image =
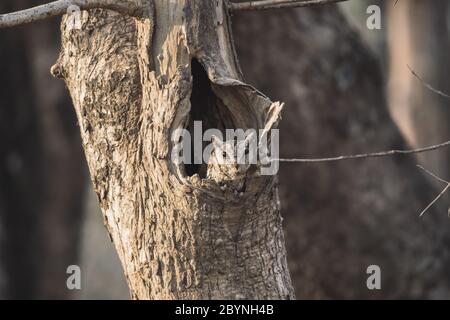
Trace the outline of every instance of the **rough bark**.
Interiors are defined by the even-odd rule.
[[[315,165],[282,164],[280,171],[280,194],[285,220],[288,255],[292,277],[298,298],[386,298],[448,298],[450,289],[448,268],[449,249],[447,209],[439,206],[431,209],[423,219],[417,218],[420,212],[438,192],[429,185],[421,172],[416,169],[414,158],[397,157],[392,159],[367,160]],[[403,139],[389,115],[384,89],[385,83],[376,60],[334,5],[323,8],[237,14],[233,16],[237,52],[247,80],[271,96],[286,102],[283,120],[280,124],[281,157],[316,157],[405,148]],[[366,268],[372,264],[380,265],[382,272],[382,291],[369,291],[366,286]],[[433,138],[425,144],[436,142]]]
[[[231,182],[224,179],[221,183],[198,175],[189,176],[183,166],[173,163],[170,156],[175,141],[170,140],[175,129],[189,127],[190,111],[201,108],[203,121],[211,126],[248,129],[270,129],[277,125],[280,106],[243,82],[235,58],[227,15],[221,1],[179,0],[175,1],[155,0],[152,7],[148,2],[147,18],[136,21],[104,10],[82,12],[82,30],[69,30],[62,21],[63,49],[52,73],[65,79],[77,112],[84,147],[93,182],[104,216],[106,225],[118,251],[134,299],[288,299],[294,296],[286,261],[276,176],[260,176],[257,169],[247,173],[246,188],[238,198],[233,192],[223,191],[223,184]],[[207,75],[206,86],[197,80],[203,76],[194,70],[192,61],[198,61]],[[208,105],[193,98],[194,90],[200,90],[212,98]]]
[[[392,115],[410,144],[414,146],[423,145],[434,141],[447,140],[450,135],[448,120],[450,116],[449,100],[426,88],[423,83],[411,74],[408,65],[425,81],[441,91],[449,93],[450,68],[447,63],[449,48],[448,14],[449,2],[445,0],[428,1],[424,0],[400,1],[396,7],[389,6],[388,12],[390,75],[389,98]],[[419,159],[426,167],[444,177],[450,177],[450,151],[420,155]]]
[[[54,81],[48,71],[58,53],[57,48],[58,29],[56,21],[14,30],[3,30],[1,38],[1,75],[0,94],[1,150],[0,207],[4,230],[1,262],[5,264],[5,297],[22,299],[45,298],[65,299],[71,295],[66,286],[66,267],[77,263],[78,247],[84,185],[84,166],[77,128],[74,124],[74,115],[63,86]],[[35,5],[36,1],[2,1],[1,12],[8,12]]]

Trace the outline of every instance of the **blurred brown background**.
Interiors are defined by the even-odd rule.
[[[281,129],[281,157],[318,157],[424,146],[450,140],[450,106],[448,100],[428,90],[408,69],[408,64],[425,80],[440,90],[449,92],[449,63],[448,0],[402,0],[394,7],[394,1],[353,0],[339,6],[236,14],[233,19],[238,54],[247,80],[275,100],[285,101],[287,105]],[[91,187],[71,102],[62,82],[51,77],[49,71],[59,54],[59,19],[54,19],[0,32],[0,298],[39,299],[129,299],[128,291],[121,267],[103,224],[101,214]],[[280,180],[289,260],[298,298],[450,298],[450,231],[445,200],[430,210],[423,220],[417,215],[439,192],[438,185],[414,166],[419,162],[445,179],[450,179],[448,149],[419,156],[313,165],[281,164]],[[381,265],[383,272],[383,290],[371,293],[366,287],[366,267],[371,264]],[[80,265],[82,273],[82,291],[69,291],[66,286],[68,265]],[[370,30],[366,27],[367,7],[376,3],[382,10],[382,30]],[[0,12],[8,12],[47,2],[26,0],[3,0],[0,4]]]

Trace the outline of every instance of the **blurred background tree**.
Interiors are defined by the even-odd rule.
[[[290,267],[298,298],[432,298],[449,296],[448,276],[449,224],[445,208],[436,207],[422,220],[417,216],[437,193],[416,167],[417,161],[412,157],[387,158],[324,164],[281,164],[280,185]],[[353,12],[351,26],[335,6],[306,9],[236,14],[233,19],[238,52],[244,73],[250,82],[274,99],[286,102],[283,120],[280,125],[282,158],[314,158],[395,149],[404,149],[408,147],[390,116],[385,87],[386,81],[378,59],[371,48],[383,43],[381,31],[375,30],[376,35],[362,39],[360,35],[366,33],[367,6],[362,5],[360,1],[351,1],[358,6],[347,10]],[[368,291],[366,285],[366,268],[372,264],[380,265],[383,275],[382,291]],[[358,33],[352,24],[366,31]],[[446,154],[444,150],[436,154]]]
[[[449,121],[450,117],[450,99],[441,96],[425,87],[423,83],[411,74],[408,65],[427,83],[444,92],[450,93],[450,66],[447,62],[450,48],[449,38],[448,19],[449,2],[445,0],[428,1],[424,0],[414,0],[410,1],[399,1],[397,6],[389,6],[387,11],[388,23],[388,37],[389,45],[388,49],[389,67],[389,91],[390,107],[395,120],[410,145],[419,146],[435,142],[448,140],[450,133]],[[431,170],[444,177],[450,177],[450,152],[440,152],[423,154],[419,156],[420,161]]]
[[[54,20],[10,30],[3,30],[0,39],[0,82],[0,128],[1,132],[0,175],[0,214],[2,227],[1,262],[3,273],[3,297],[8,298],[70,298],[65,282],[67,265],[77,263],[80,225],[82,221],[82,206],[86,181],[85,167],[78,130],[70,100],[63,85],[52,79],[48,71],[58,56],[59,22]],[[19,1],[5,0],[0,3],[0,12],[8,12],[36,5],[38,1],[24,0]]]

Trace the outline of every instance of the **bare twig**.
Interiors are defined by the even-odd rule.
[[[428,152],[440,149],[450,146],[450,141],[448,141],[443,143],[423,148],[408,150],[393,150],[381,152],[363,154],[343,156],[333,157],[328,158],[306,159],[294,159],[296,158],[288,159],[272,159],[272,161],[288,162],[309,163],[314,163],[333,162],[347,160],[357,159],[370,158],[385,157],[395,155],[403,155],[416,154],[421,153]]]
[[[418,165],[416,166],[425,172],[436,180],[443,183],[447,185],[448,184],[450,183],[450,182],[443,179],[439,177],[438,176],[427,169],[420,165]]]
[[[423,80],[408,64],[407,66],[414,77],[415,77],[428,89],[433,92],[445,98],[450,99],[450,95],[447,94],[440,90],[436,89],[428,83]]]
[[[444,195],[450,188],[450,182],[437,197],[421,212],[420,217],[422,217],[437,201],[444,196]]]
[[[382,152],[364,154],[344,156],[334,157],[329,158],[307,159],[271,159],[272,162],[276,161],[285,162],[310,163],[317,163],[332,162],[355,159],[373,158],[380,157],[385,157],[395,155],[404,155],[422,153],[437,150],[446,147],[450,147],[450,140],[441,144],[435,145],[428,147],[416,149],[408,150],[394,150]],[[438,181],[444,183],[446,186],[438,196],[421,212],[420,217],[422,217],[438,200],[442,198],[447,191],[450,190],[450,182],[443,179],[437,176],[437,175],[426,169],[423,166],[419,165],[417,166]],[[450,207],[449,209],[449,218],[450,216]]]
[[[422,217],[437,201],[443,197],[446,192],[450,189],[450,182],[443,179],[437,176],[437,175],[426,169],[423,166],[419,165],[418,166],[419,168],[423,170],[428,174],[438,181],[443,183],[447,185],[446,186],[438,196],[421,212],[420,217]],[[450,214],[450,207],[449,209],[449,216]]]
[[[296,0],[261,0],[259,1],[251,1],[239,3],[235,3],[231,2],[229,6],[231,11],[238,11],[259,10],[276,9],[283,8],[306,7],[329,4],[334,3],[347,1],[349,0],[302,0],[304,1]]]
[[[35,7],[12,13],[4,14],[0,14],[0,29],[3,28],[12,27],[25,24],[30,23],[65,14],[70,6],[78,6],[81,10],[85,10],[99,8],[113,10],[126,15],[133,16],[142,16],[143,12],[143,8],[140,6],[138,1],[126,0],[60,0]]]

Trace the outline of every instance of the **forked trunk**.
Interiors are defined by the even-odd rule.
[[[60,58],[52,70],[55,75],[64,78],[71,94],[78,117],[85,151],[94,184],[109,232],[120,257],[134,299],[288,299],[295,297],[287,267],[276,175],[260,175],[260,165],[250,167],[245,178],[245,188],[236,193],[224,186],[233,184],[229,177],[210,179],[199,171],[198,167],[174,163],[171,154],[178,141],[172,139],[175,129],[192,128],[192,120],[201,120],[205,128],[270,130],[277,126],[281,107],[250,86],[243,83],[234,51],[227,14],[223,1],[185,0],[156,0],[148,4],[147,18],[135,20],[104,10],[81,12],[81,30],[71,30],[66,17],[62,24],[63,46]]]

